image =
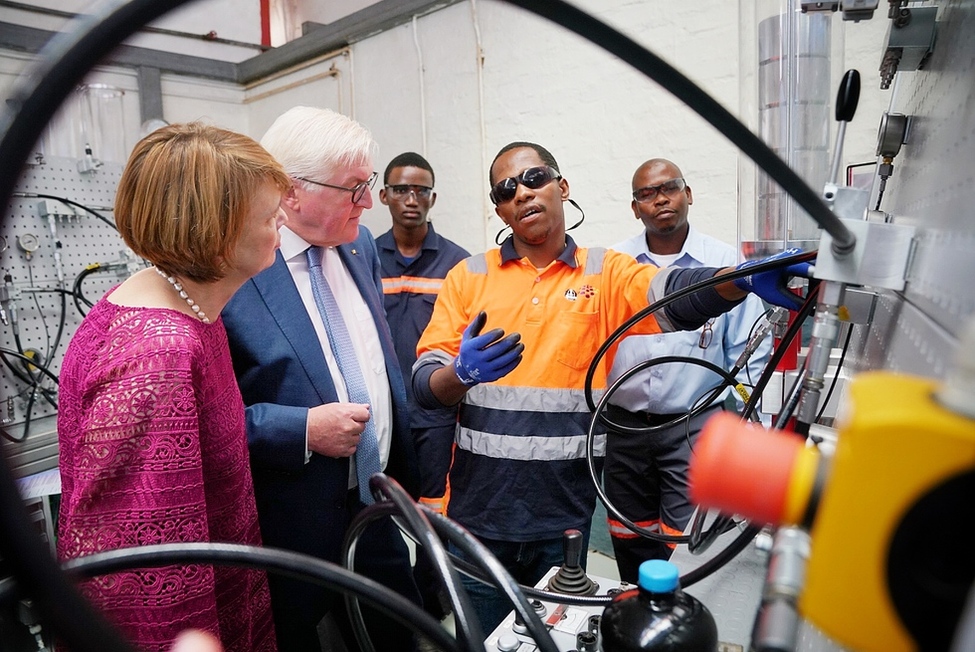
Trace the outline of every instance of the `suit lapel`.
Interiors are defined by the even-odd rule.
[[[287,265],[278,251],[275,262],[271,267],[252,279],[258,291],[275,321],[294,351],[295,356],[305,370],[311,383],[324,403],[337,401],[337,396],[331,376],[314,327],[308,315]]]

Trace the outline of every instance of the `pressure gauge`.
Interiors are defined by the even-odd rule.
[[[28,259],[36,252],[40,245],[39,237],[32,233],[23,233],[17,237],[17,243],[20,249],[24,251]]]

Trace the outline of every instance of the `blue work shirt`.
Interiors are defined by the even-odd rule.
[[[470,255],[465,249],[436,233],[432,223],[427,222],[428,230],[418,256],[408,262],[399,251],[391,230],[375,238],[380,260],[386,314],[400,366],[408,374],[416,359],[417,342],[429,322],[443,279],[451,268]],[[456,408],[429,410],[418,406],[413,395],[411,383],[407,381],[407,392],[410,403],[412,428],[421,428],[452,424],[456,422]]]

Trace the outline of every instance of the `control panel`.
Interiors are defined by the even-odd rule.
[[[537,614],[549,630],[560,651],[595,652],[599,650],[599,622],[604,606],[572,606],[559,602],[557,593],[552,593],[552,600],[529,600]],[[511,612],[485,641],[485,649],[489,652],[531,652],[538,649],[525,626],[515,612]],[[590,575],[589,579],[596,585],[594,596],[610,596],[636,587],[632,584]],[[543,590],[550,590],[550,584],[561,568],[553,567],[534,587]]]

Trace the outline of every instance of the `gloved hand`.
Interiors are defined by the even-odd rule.
[[[796,263],[785,267],[781,267],[736,279],[732,283],[739,289],[753,293],[771,304],[795,311],[802,307],[802,298],[789,291],[788,284],[790,276],[809,276],[810,263]],[[793,256],[803,252],[798,248],[791,248],[764,259],[744,262],[736,267],[737,270],[745,269],[760,264]]]
[[[464,331],[459,353],[454,362],[454,370],[460,381],[467,386],[472,386],[482,382],[492,382],[504,376],[514,369],[521,361],[521,354],[524,349],[524,344],[520,343],[520,333],[514,333],[504,337],[503,329],[494,329],[481,336],[480,332],[486,322],[487,316],[482,310]]]

